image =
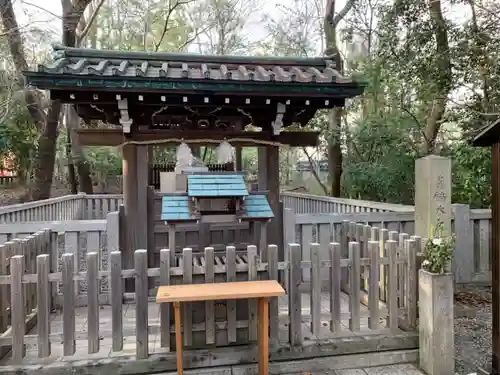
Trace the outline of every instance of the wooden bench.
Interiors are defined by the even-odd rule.
[[[285,292],[281,285],[275,280],[199,284],[176,285],[162,286],[158,289],[156,300],[157,303],[173,303],[175,316],[176,351],[177,365],[177,371],[179,375],[183,375],[182,348],[181,313],[181,302],[193,302],[219,300],[252,299],[257,299],[258,303],[258,349],[259,375],[268,375],[268,354],[269,350],[268,337],[268,326],[269,322],[268,311],[268,298],[282,296]]]

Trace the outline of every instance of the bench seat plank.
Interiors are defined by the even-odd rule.
[[[199,301],[222,300],[240,299],[261,298],[284,296],[285,292],[281,285],[275,280],[260,280],[258,281],[228,282],[229,283],[192,284],[160,286],[157,293],[156,302],[159,303],[185,302]]]

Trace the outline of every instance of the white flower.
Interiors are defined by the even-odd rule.
[[[433,239],[432,243],[435,245],[440,246],[442,243],[442,239],[440,238],[435,238],[437,239]]]
[[[425,260],[422,262],[422,266],[426,266],[430,264],[429,260]]]

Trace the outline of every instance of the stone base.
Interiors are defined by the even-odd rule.
[[[419,328],[420,366],[428,375],[454,375],[455,371],[454,334],[454,305],[453,278],[452,274],[447,274],[441,275],[433,274],[421,269],[419,272]]]

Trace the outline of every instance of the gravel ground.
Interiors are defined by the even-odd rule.
[[[475,308],[476,312],[475,317],[467,317],[455,318],[455,336],[456,358],[456,373],[460,375],[473,373],[477,373],[478,375],[489,374],[489,370],[491,361],[491,334],[492,326],[491,303],[491,287],[477,286],[468,285],[457,292],[455,296],[456,306],[463,306]]]

